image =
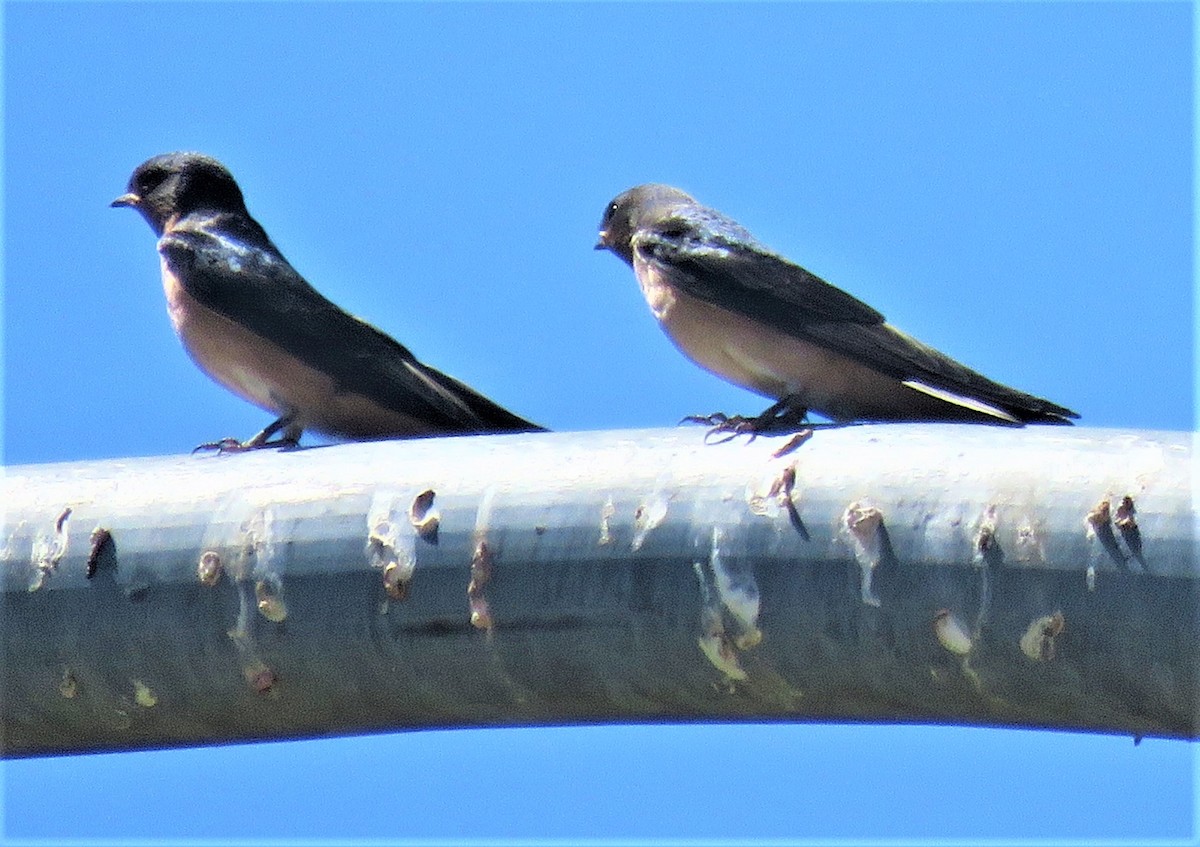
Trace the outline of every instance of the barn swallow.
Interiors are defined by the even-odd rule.
[[[133,172],[126,192],[110,205],[135,208],[147,221],[156,236],[169,317],[188,354],[207,375],[242,398],[280,417],[246,443],[230,439],[204,446],[237,449],[296,444],[305,428],[345,439],[399,438],[422,435],[536,431],[542,428],[507,411],[460,382],[418,361],[408,349],[367,323],[346,313],[319,293],[296,272],[248,212],[241,191],[229,171],[215,159],[196,153],[169,153],[149,159]]]
[[[603,214],[596,249],[608,249],[631,266],[653,314],[675,345],[697,364],[732,383],[777,401],[757,418],[714,416],[699,418],[724,430],[751,433],[796,429],[812,410],[835,421],[952,421],[1020,425],[1026,423],[1067,424],[1078,415],[1071,410],[992,381],[891,326],[878,311],[765,247],[738,223],[671,186],[651,184],[631,188],[614,199]]]

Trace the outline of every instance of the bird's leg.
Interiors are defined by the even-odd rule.
[[[303,428],[295,422],[296,413],[289,413],[275,421],[243,445],[243,449],[252,449],[272,447],[278,447],[288,449],[297,447]],[[278,437],[270,441],[270,437],[281,430],[284,432]]]
[[[291,448],[298,446],[303,427],[296,422],[296,413],[292,412],[280,417],[250,439],[243,442],[231,437],[198,445],[192,452],[214,449],[221,453],[233,453],[272,447]],[[278,438],[271,441],[271,437],[282,429],[284,433]]]
[[[756,434],[783,433],[794,432],[804,427],[808,422],[807,418],[808,410],[796,395],[786,395],[758,416],[750,421],[750,430]]]
[[[706,440],[716,435],[724,435],[715,443],[723,443],[739,435],[746,434],[752,438],[761,434],[767,434],[795,432],[807,423],[807,409],[795,395],[786,395],[757,416],[752,418],[739,415],[729,416],[719,412],[708,416],[690,416],[680,421],[706,424],[712,428],[706,435]]]

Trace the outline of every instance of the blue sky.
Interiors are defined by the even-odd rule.
[[[670,425],[689,412],[759,411],[764,403],[686,362],[655,326],[625,265],[591,249],[599,216],[612,196],[641,181],[671,182],[738,219],[763,241],[882,311],[893,323],[997,379],[1079,410],[1083,427],[1193,428],[1193,12],[1190,3],[770,4],[7,4],[4,12],[4,463],[16,464],[186,452],[203,440],[257,432],[269,417],[207,380],[182,353],[166,318],[151,232],[135,214],[107,208],[137,164],[154,153],[193,148],[221,158],[239,179],[251,211],[298,270],[333,300],[397,337],[421,357],[525,416],[564,431]],[[1180,742],[984,729],[824,726],[686,726],[463,731],[15,762],[3,765],[5,834],[11,839],[614,837],[879,838],[1187,839],[1194,830],[1194,746]]]

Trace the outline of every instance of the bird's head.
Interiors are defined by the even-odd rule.
[[[693,198],[681,190],[662,184],[643,184],[630,189],[619,195],[608,204],[599,227],[599,237],[595,246],[597,250],[608,249],[632,265],[633,259],[633,238],[638,230],[650,226],[666,217],[673,208],[683,205],[696,203]]]
[[[142,214],[157,235],[161,236],[171,219],[202,209],[224,212],[247,212],[242,193],[229,171],[217,160],[199,153],[177,152],[156,156],[139,165],[130,177],[126,193],[112,201],[111,207],[132,207]]]

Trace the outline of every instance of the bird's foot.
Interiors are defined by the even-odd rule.
[[[807,409],[798,403],[797,399],[789,395],[778,401],[759,415],[751,418],[740,415],[730,416],[720,412],[705,416],[696,415],[685,417],[680,423],[699,423],[711,427],[705,437],[705,443],[725,443],[742,435],[748,435],[751,441],[759,435],[797,433],[782,452],[792,450],[812,434],[807,428]]]
[[[703,424],[711,427],[725,424],[731,419],[723,413],[718,412],[708,415],[689,415],[680,420],[680,425],[687,423]]]
[[[691,423],[701,424],[710,427],[705,436],[705,443],[724,443],[744,434],[749,435],[751,441],[759,433],[755,426],[755,419],[737,415],[731,416],[718,412],[710,415],[691,415],[681,419],[680,424]],[[713,436],[720,436],[717,440],[713,441]]]
[[[229,437],[199,445],[193,450],[193,454],[203,450],[214,450],[219,454],[248,452],[252,450],[270,448],[293,449],[299,446],[299,441],[303,428],[295,424],[293,415],[284,415],[247,441],[240,441],[235,438]],[[284,432],[277,438],[270,438],[281,430]]]
[[[748,436],[748,442],[754,440],[761,431],[757,426],[755,418],[749,418],[739,415],[732,416],[721,416],[725,419],[715,421],[705,435],[704,443],[722,444],[733,440],[742,435]]]
[[[255,437],[244,442],[230,436],[213,442],[207,442],[199,445],[192,450],[193,454],[202,451],[213,450],[220,454],[228,454],[248,452],[253,450],[271,448],[294,449],[299,446],[298,438],[284,437],[259,440]]]
[[[216,441],[203,443],[195,447],[192,452],[194,454],[198,452],[213,450],[221,454],[228,453],[241,452],[247,449],[253,449],[246,446],[248,442],[244,443],[233,437],[227,437]]]

